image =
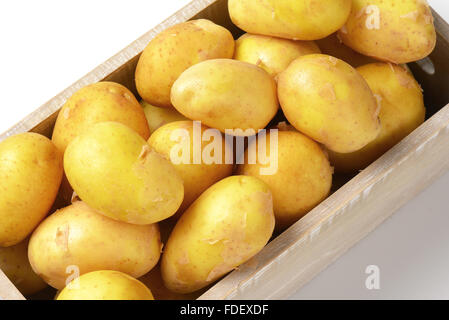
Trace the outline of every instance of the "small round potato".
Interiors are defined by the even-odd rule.
[[[53,133],[52,140],[59,149],[64,152],[70,142],[81,133],[83,133],[94,124],[101,122],[112,121],[119,122],[129,127],[134,130],[144,139],[149,139],[150,133],[146,118],[142,108],[132,93],[125,87],[117,83],[111,82],[99,82],[87,86],[81,89],[71,96],[62,108],[58,116]]]
[[[285,0],[281,1],[265,0],[229,0],[228,4],[230,16],[234,24],[248,33],[266,35],[296,40],[315,40],[323,38],[339,30],[345,23],[350,13],[351,7],[351,0]]]
[[[375,139],[380,132],[379,109],[375,99],[368,85],[361,75],[353,67],[341,60],[327,55],[315,54],[301,57],[297,59],[279,76],[278,91],[281,106],[287,119],[296,129],[324,145],[331,150],[342,153],[349,153],[359,150]]]
[[[281,72],[285,70],[292,61],[301,56],[316,53],[320,53],[320,50],[316,44],[312,41],[297,41],[266,36],[247,34],[243,34],[236,42],[236,47],[234,55],[234,59],[254,64],[262,68],[275,78]]]
[[[136,224],[151,224],[165,219],[173,215],[177,211],[183,200],[183,181],[172,164],[161,155],[154,151],[142,137],[126,126],[117,122],[104,122],[95,125],[73,140],[66,150],[64,158],[64,169],[70,184],[80,198],[93,208],[113,219]]]
[[[208,20],[200,19],[181,23],[170,28],[158,34],[148,45],[143,52],[138,62],[135,75],[135,80],[137,89],[141,97],[149,103],[159,107],[171,107],[170,92],[172,85],[182,72],[191,66],[199,62],[210,59],[223,58],[232,58],[235,44],[232,34],[226,29]]]
[[[28,239],[16,245],[4,248],[5,247],[0,247],[0,268],[23,295],[32,295],[42,290],[48,286],[32,269],[28,259]]]
[[[346,45],[363,54],[379,60],[400,64],[419,60],[429,55],[433,50],[436,44],[436,33],[430,8],[425,0],[409,0],[395,1],[373,0],[353,0],[352,11],[346,24],[339,32],[340,37]]]
[[[79,275],[98,270],[118,270],[135,277],[139,277],[145,274],[155,266],[159,260],[161,249],[160,233],[157,224],[141,226],[113,220],[88,207],[85,203],[78,201],[67,207],[56,212],[41,223],[31,237],[28,250],[29,259],[34,271],[54,288],[62,289],[79,271]]]
[[[73,281],[57,295],[56,300],[154,300],[152,293],[145,285],[136,279],[128,275],[121,272],[108,270],[101,270],[85,274]]]
[[[142,100],[141,102],[140,102],[144,110],[145,116],[146,116],[149,127],[151,133],[155,132],[156,130],[166,124],[177,121],[188,120],[188,119],[178,112],[173,108],[166,108],[156,107]]]
[[[278,102],[276,92],[276,84],[274,80],[265,70],[249,63],[228,59],[216,59],[202,62],[187,69],[174,83],[171,94],[173,106],[182,114],[192,120],[199,120],[209,127],[216,128],[224,133],[228,130],[241,129],[243,132],[235,132],[234,135],[254,135],[260,129],[264,129],[278,111]]]
[[[55,200],[63,176],[62,154],[48,138],[36,133],[23,133],[8,138],[0,143],[0,247],[12,246],[21,242],[27,237],[46,216]]]
[[[148,142],[151,147],[157,152],[163,155],[173,163],[184,183],[184,199],[182,204],[178,211],[181,215],[195,199],[209,187],[215,183],[232,174],[233,168],[233,163],[226,164],[226,152],[230,155],[232,151],[228,147],[223,136],[219,131],[189,120],[190,121],[179,121],[170,123],[156,130],[151,136]],[[211,140],[210,142],[202,141],[206,137]],[[179,155],[180,150],[183,154]]]
[[[363,66],[357,69],[367,82],[375,95],[380,105],[380,117],[382,128],[378,137],[372,142],[362,149],[353,153],[345,154],[329,152],[330,158],[337,172],[346,173],[354,173],[365,168],[423,123],[425,119],[426,110],[424,105],[423,96],[420,86],[409,72],[405,69],[399,66],[386,63],[376,63]]]
[[[224,179],[207,189],[189,208],[181,217],[173,230],[165,247],[161,264],[162,275],[165,285],[169,290],[180,293],[190,293],[203,288],[250,259],[260,251],[268,242],[273,232],[275,224],[272,195],[267,185],[257,178],[246,176],[233,176]]]

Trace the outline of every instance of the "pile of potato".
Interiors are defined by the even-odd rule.
[[[158,34],[142,52],[135,74],[135,82],[142,103],[125,86],[110,82],[95,83],[76,92],[60,110],[51,140],[37,133],[24,133],[10,137],[0,143],[0,267],[25,295],[33,294],[49,285],[60,290],[56,299],[154,299],[190,298],[257,254],[269,241],[275,230],[282,231],[297,221],[327,197],[331,189],[333,170],[339,173],[355,173],[363,169],[422,123],[426,117],[422,90],[405,64],[425,57],[432,52],[437,40],[430,9],[424,0],[228,0],[229,13],[235,25],[246,32],[235,41],[228,29],[203,19],[178,24]],[[249,151],[259,150],[262,141],[270,151],[274,146],[278,152],[267,156],[277,164],[274,172],[263,174],[267,161],[249,161]],[[230,142],[265,128],[271,129],[250,140],[239,162]],[[187,162],[173,162],[173,151],[184,140],[189,150]],[[201,147],[195,146],[192,139],[173,139],[180,128],[191,137],[195,135],[195,125],[201,134]],[[193,161],[206,152],[218,161],[211,163]],[[219,143],[222,149],[210,151],[208,140]],[[211,127],[219,133],[205,138]],[[234,130],[236,137],[229,139],[228,130]],[[226,162],[229,152],[234,156]]]

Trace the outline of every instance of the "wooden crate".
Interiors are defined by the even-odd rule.
[[[273,240],[254,258],[225,277],[198,299],[283,299],[295,292],[380,224],[402,206],[449,169],[449,84],[449,25],[434,12],[435,22],[438,34],[437,47],[430,57],[436,71],[432,73],[420,63],[414,63],[409,66],[424,89],[428,120],[410,135],[370,166],[334,192],[331,196],[294,225]],[[116,81],[128,87],[136,94],[134,82],[134,72],[140,53],[151,39],[161,31],[178,23],[197,18],[207,18],[231,30],[235,37],[243,33],[231,23],[227,9],[227,0],[195,0],[114,56],[32,113],[5,133],[0,135],[0,141],[13,134],[31,131],[50,136],[59,110],[66,100],[79,89],[89,84],[104,80]],[[0,270],[0,299],[25,299],[22,295],[10,282]]]

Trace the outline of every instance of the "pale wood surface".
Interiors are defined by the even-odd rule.
[[[4,273],[0,270],[0,307],[1,305],[1,300],[25,300],[24,296],[19,292],[16,288],[9,280]]]

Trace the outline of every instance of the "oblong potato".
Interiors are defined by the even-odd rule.
[[[345,154],[337,153],[330,151],[329,154],[331,161],[337,172],[346,173],[352,173],[363,169],[375,160],[409,134],[424,122],[426,110],[424,104],[423,95],[420,86],[409,72],[405,69],[399,66],[386,63],[373,63],[357,68],[358,72],[364,77],[377,99],[380,106],[380,117],[382,128],[378,137],[372,142],[360,150],[353,153]]]
[[[140,224],[151,224],[165,219],[173,215],[182,203],[183,197],[183,183],[172,164],[152,149],[144,139],[135,132],[123,124],[115,122],[103,122],[93,126],[83,134],[79,135],[67,148],[64,157],[64,167],[68,180],[78,196],[90,206],[111,218],[129,223]]]
[[[151,134],[159,128],[166,124],[177,121],[189,120],[173,108],[163,108],[154,106],[142,100],[140,103],[143,108],[148,124]]]
[[[62,154],[48,138],[36,133],[24,133],[9,137],[0,143],[0,247],[11,246],[22,242],[48,213],[56,197],[63,176]]]
[[[228,5],[230,16],[234,24],[245,31],[249,33],[273,36],[290,39],[299,40],[315,40],[323,38],[335,32],[343,26],[349,16],[351,8],[351,0],[285,0],[281,1],[265,0],[229,0]]]
[[[297,59],[279,76],[278,85],[278,91],[280,103],[286,117],[296,129],[324,145],[331,150],[342,153],[353,152],[362,148],[375,139],[380,131],[379,110],[375,99],[368,85],[361,75],[353,67],[341,60],[327,55],[315,54],[301,57]]]
[[[240,129],[244,131],[248,129],[256,132],[266,126],[275,115],[278,109],[278,102],[276,92],[276,84],[273,78],[264,70],[252,64],[229,59],[215,59],[199,63],[191,67],[181,74],[172,87],[171,96],[173,106],[182,114],[192,120],[199,120],[208,126],[219,129],[223,134],[227,130]],[[254,135],[243,132],[235,135]]]
[[[161,249],[160,233],[157,224],[141,226],[129,224],[111,219],[94,210],[79,200],[68,207],[59,210],[42,222],[31,237],[28,250],[29,259],[34,271],[53,287],[59,289],[64,288],[67,282],[72,279],[74,272],[79,271],[79,275],[98,270],[115,270],[124,272],[135,277],[139,277],[145,274],[155,266],[159,260]]]
[[[272,76],[275,77],[281,72],[285,70],[292,61],[301,56],[316,53],[320,53],[320,50],[316,44],[312,41],[297,41],[267,36],[248,34],[243,34],[236,42],[236,46],[234,55],[234,59],[254,64],[262,68]]]
[[[56,300],[154,300],[152,293],[144,284],[128,275],[121,272],[109,270],[101,270],[88,273],[83,275],[77,279],[72,281],[69,286],[65,288],[57,295]]]
[[[145,115],[139,103],[134,96],[132,92],[122,85],[117,83],[104,81],[92,84],[81,89],[71,96],[63,106],[56,121],[52,137],[53,143],[63,152],[74,138],[88,129],[94,124],[101,122],[112,121],[119,122],[129,127],[134,130],[144,139],[149,139],[150,132]]]
[[[348,20],[343,28],[339,32],[339,36],[346,45],[363,54],[384,61],[400,64],[419,60],[429,55],[433,50],[436,44],[436,33],[430,8],[425,0],[410,0],[394,1],[372,0],[353,0],[352,10]]]
[[[137,89],[141,97],[149,103],[159,107],[171,107],[170,94],[171,87],[180,74],[192,65],[205,60],[219,58],[232,58],[234,51],[234,40],[232,35],[228,30],[205,19],[200,19],[181,23],[165,30],[157,35],[148,45],[143,52],[138,62],[135,75],[135,80]]]
[[[181,217],[172,232],[165,247],[161,263],[162,276],[166,287],[172,291],[180,293],[189,293],[201,289],[248,260],[256,254],[266,245],[272,234],[275,224],[272,195],[267,185],[257,178],[246,176],[232,176],[222,180],[205,191],[189,208]]]

